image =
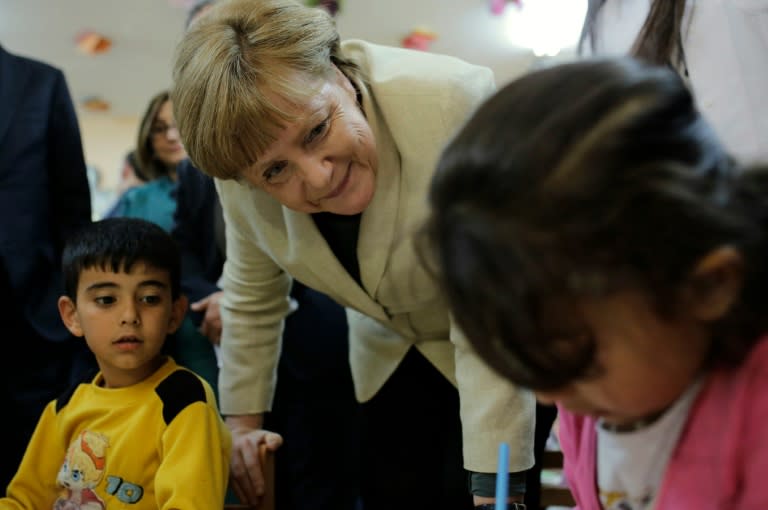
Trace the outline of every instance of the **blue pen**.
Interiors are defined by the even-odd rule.
[[[499,445],[498,458],[498,462],[496,479],[495,510],[507,510],[508,486],[508,481],[509,477],[508,473],[509,451],[509,446],[506,442]]]

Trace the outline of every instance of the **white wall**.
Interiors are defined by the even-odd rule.
[[[127,151],[135,147],[135,141],[138,128],[139,117],[117,116],[105,114],[78,111],[78,116],[85,157],[87,165],[96,170],[95,182],[91,182],[91,200],[94,219],[99,219],[102,215],[115,200],[114,191],[118,181],[123,159]]]

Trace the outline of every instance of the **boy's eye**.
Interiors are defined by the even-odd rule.
[[[157,304],[161,302],[161,297],[158,295],[149,295],[141,297],[141,300],[143,303],[151,305]]]
[[[114,297],[112,296],[99,296],[94,299],[94,301],[99,305],[100,305],[104,306],[112,304],[116,301]]]

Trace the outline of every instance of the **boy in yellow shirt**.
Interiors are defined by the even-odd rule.
[[[73,236],[64,248],[63,263],[66,295],[59,299],[59,311],[66,326],[76,336],[84,338],[99,364],[99,372],[50,403],[43,412],[18,471],[8,487],[6,498],[0,499],[0,509],[102,509],[129,506],[133,509],[215,509],[223,506],[228,476],[231,437],[219,414],[213,392],[206,382],[161,353],[166,336],[179,327],[188,303],[180,291],[180,255],[172,238],[158,226],[140,219],[114,218],[92,223]]]

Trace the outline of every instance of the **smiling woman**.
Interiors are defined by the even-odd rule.
[[[300,79],[307,82],[308,89],[318,91],[305,105],[295,106],[288,110],[289,115],[300,120],[278,131],[276,141],[243,174],[242,179],[264,190],[282,204],[294,210],[309,213],[327,212],[345,215],[359,214],[368,206],[373,197],[377,167],[376,144],[370,127],[357,103],[357,90],[341,71],[334,69],[330,79],[317,81],[309,77]]]
[[[234,435],[233,485],[241,501],[257,504],[260,496],[260,470],[252,445],[265,444],[277,449],[281,438],[262,428],[262,414],[271,408],[282,321],[290,309],[286,298],[292,277],[345,305],[350,328],[350,360],[357,398],[363,402],[362,497],[366,510],[434,508],[465,510],[493,500],[497,445],[502,441],[510,443],[510,498],[520,500],[524,491],[524,471],[532,465],[534,396],[500,379],[469,350],[453,325],[436,285],[415,254],[410,237],[426,214],[426,191],[441,149],[477,105],[494,90],[491,70],[450,57],[350,40],[341,43],[332,18],[324,10],[308,8],[290,0],[236,0],[216,5],[189,29],[177,50],[172,95],[182,138],[194,164],[215,178],[226,220],[227,268],[223,275],[221,405]],[[470,493],[466,489],[467,471],[472,472]]]

